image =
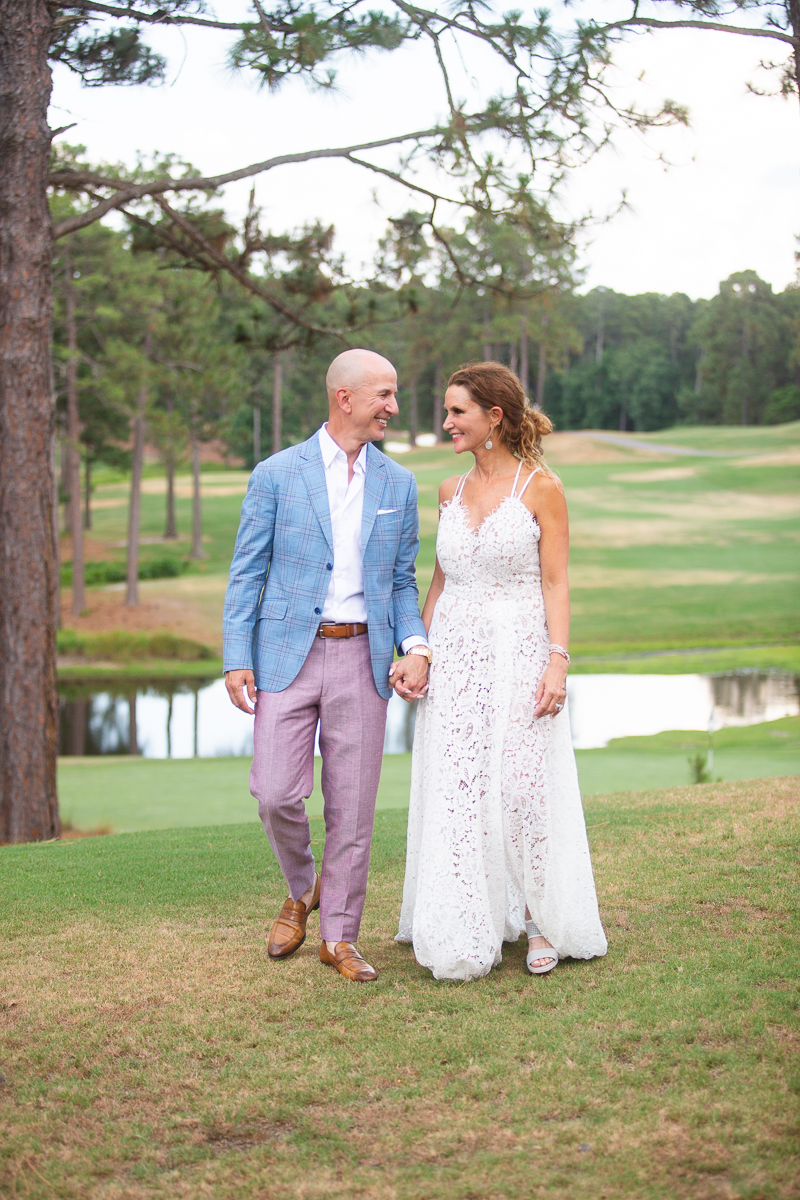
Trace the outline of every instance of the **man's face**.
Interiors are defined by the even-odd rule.
[[[396,398],[397,386],[397,376],[393,368],[387,363],[385,368],[380,368],[370,375],[368,379],[357,388],[349,391],[351,429],[361,442],[370,442],[384,439],[387,422],[399,412]]]

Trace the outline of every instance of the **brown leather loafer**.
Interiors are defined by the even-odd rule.
[[[279,916],[272,926],[268,941],[268,954],[272,959],[284,958],[295,952],[305,942],[307,921],[311,912],[319,907],[320,899],[320,875],[316,873],[314,889],[308,907],[301,900],[295,901],[289,897],[285,902]]]
[[[378,976],[374,968],[368,964],[351,944],[344,942],[337,943],[333,955],[328,949],[327,944],[323,942],[320,949],[320,962],[333,967],[346,979],[357,982],[366,982],[375,981]]]

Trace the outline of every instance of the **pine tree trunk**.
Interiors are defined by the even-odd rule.
[[[437,442],[443,441],[443,420],[444,390],[443,362],[440,356],[436,361],[435,367],[433,413],[433,429]]]
[[[282,448],[282,396],[283,374],[283,353],[279,351],[274,354],[274,370],[272,416],[272,454],[278,453]]]
[[[527,320],[523,317],[520,339],[520,379],[526,398],[529,393],[529,354],[527,324]]]
[[[544,341],[540,341],[539,350],[535,403],[537,409],[541,409],[543,405],[547,365],[546,352]]]
[[[196,422],[193,418],[192,427],[192,443],[193,504],[192,539],[191,559],[200,560],[206,558],[202,543],[202,519],[200,477],[200,444],[197,432]]]
[[[411,448],[415,448],[418,434],[418,382],[415,378],[410,385],[409,390],[409,443]]]
[[[91,458],[87,450],[85,461],[85,484],[84,515],[83,526],[86,531],[91,530]]]
[[[138,606],[138,583],[141,506],[141,484],[144,452],[145,422],[144,415],[147,397],[147,387],[143,384],[139,394],[136,410],[131,423],[133,437],[130,495],[128,519],[127,540],[126,606]]]
[[[64,275],[65,321],[68,357],[66,367],[67,427],[67,440],[64,448],[68,456],[69,524],[72,555],[72,599],[71,610],[73,618],[79,616],[85,607],[85,588],[83,526],[81,507],[80,468],[80,421],[78,400],[77,361],[77,327],[75,311],[75,293],[69,242],[70,238],[64,248]]]
[[[164,540],[173,540],[177,538],[174,486],[175,474],[175,458],[173,449],[170,447],[167,451],[165,457],[166,478],[167,482],[166,513],[166,524],[164,536]]]
[[[255,467],[261,460],[261,410],[256,404],[253,408],[253,458]]]
[[[127,537],[126,606],[138,606],[139,543],[141,518],[141,485],[143,466],[147,402],[148,396],[148,381],[145,374],[140,387],[131,424],[132,432],[132,457],[130,494]],[[149,360],[152,353],[152,328],[148,327],[145,336],[143,348],[145,359]]]
[[[54,529],[54,481],[53,468],[54,404],[50,354],[52,229],[46,199],[50,146],[47,112],[51,86],[47,55],[53,21],[46,0],[0,0],[0,333],[0,842],[20,842],[53,838],[59,831],[56,785],[57,722],[56,643],[58,561]]]

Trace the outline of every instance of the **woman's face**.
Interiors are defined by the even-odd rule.
[[[489,437],[493,426],[497,424],[502,416],[502,410],[498,407],[488,412],[469,397],[469,392],[464,386],[454,385],[447,389],[445,397],[445,407],[447,411],[447,417],[443,424],[443,428],[452,438],[456,454],[481,448]]]

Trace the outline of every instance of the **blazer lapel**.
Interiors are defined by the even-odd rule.
[[[375,521],[378,509],[383,495],[386,478],[385,467],[385,458],[382,452],[378,450],[370,443],[367,448],[367,466],[365,478],[361,534],[362,550],[362,557],[367,546]]]
[[[333,554],[333,542],[329,503],[324,466],[319,445],[319,437],[316,433],[304,446],[301,452],[302,473],[314,511],[330,549]]]

